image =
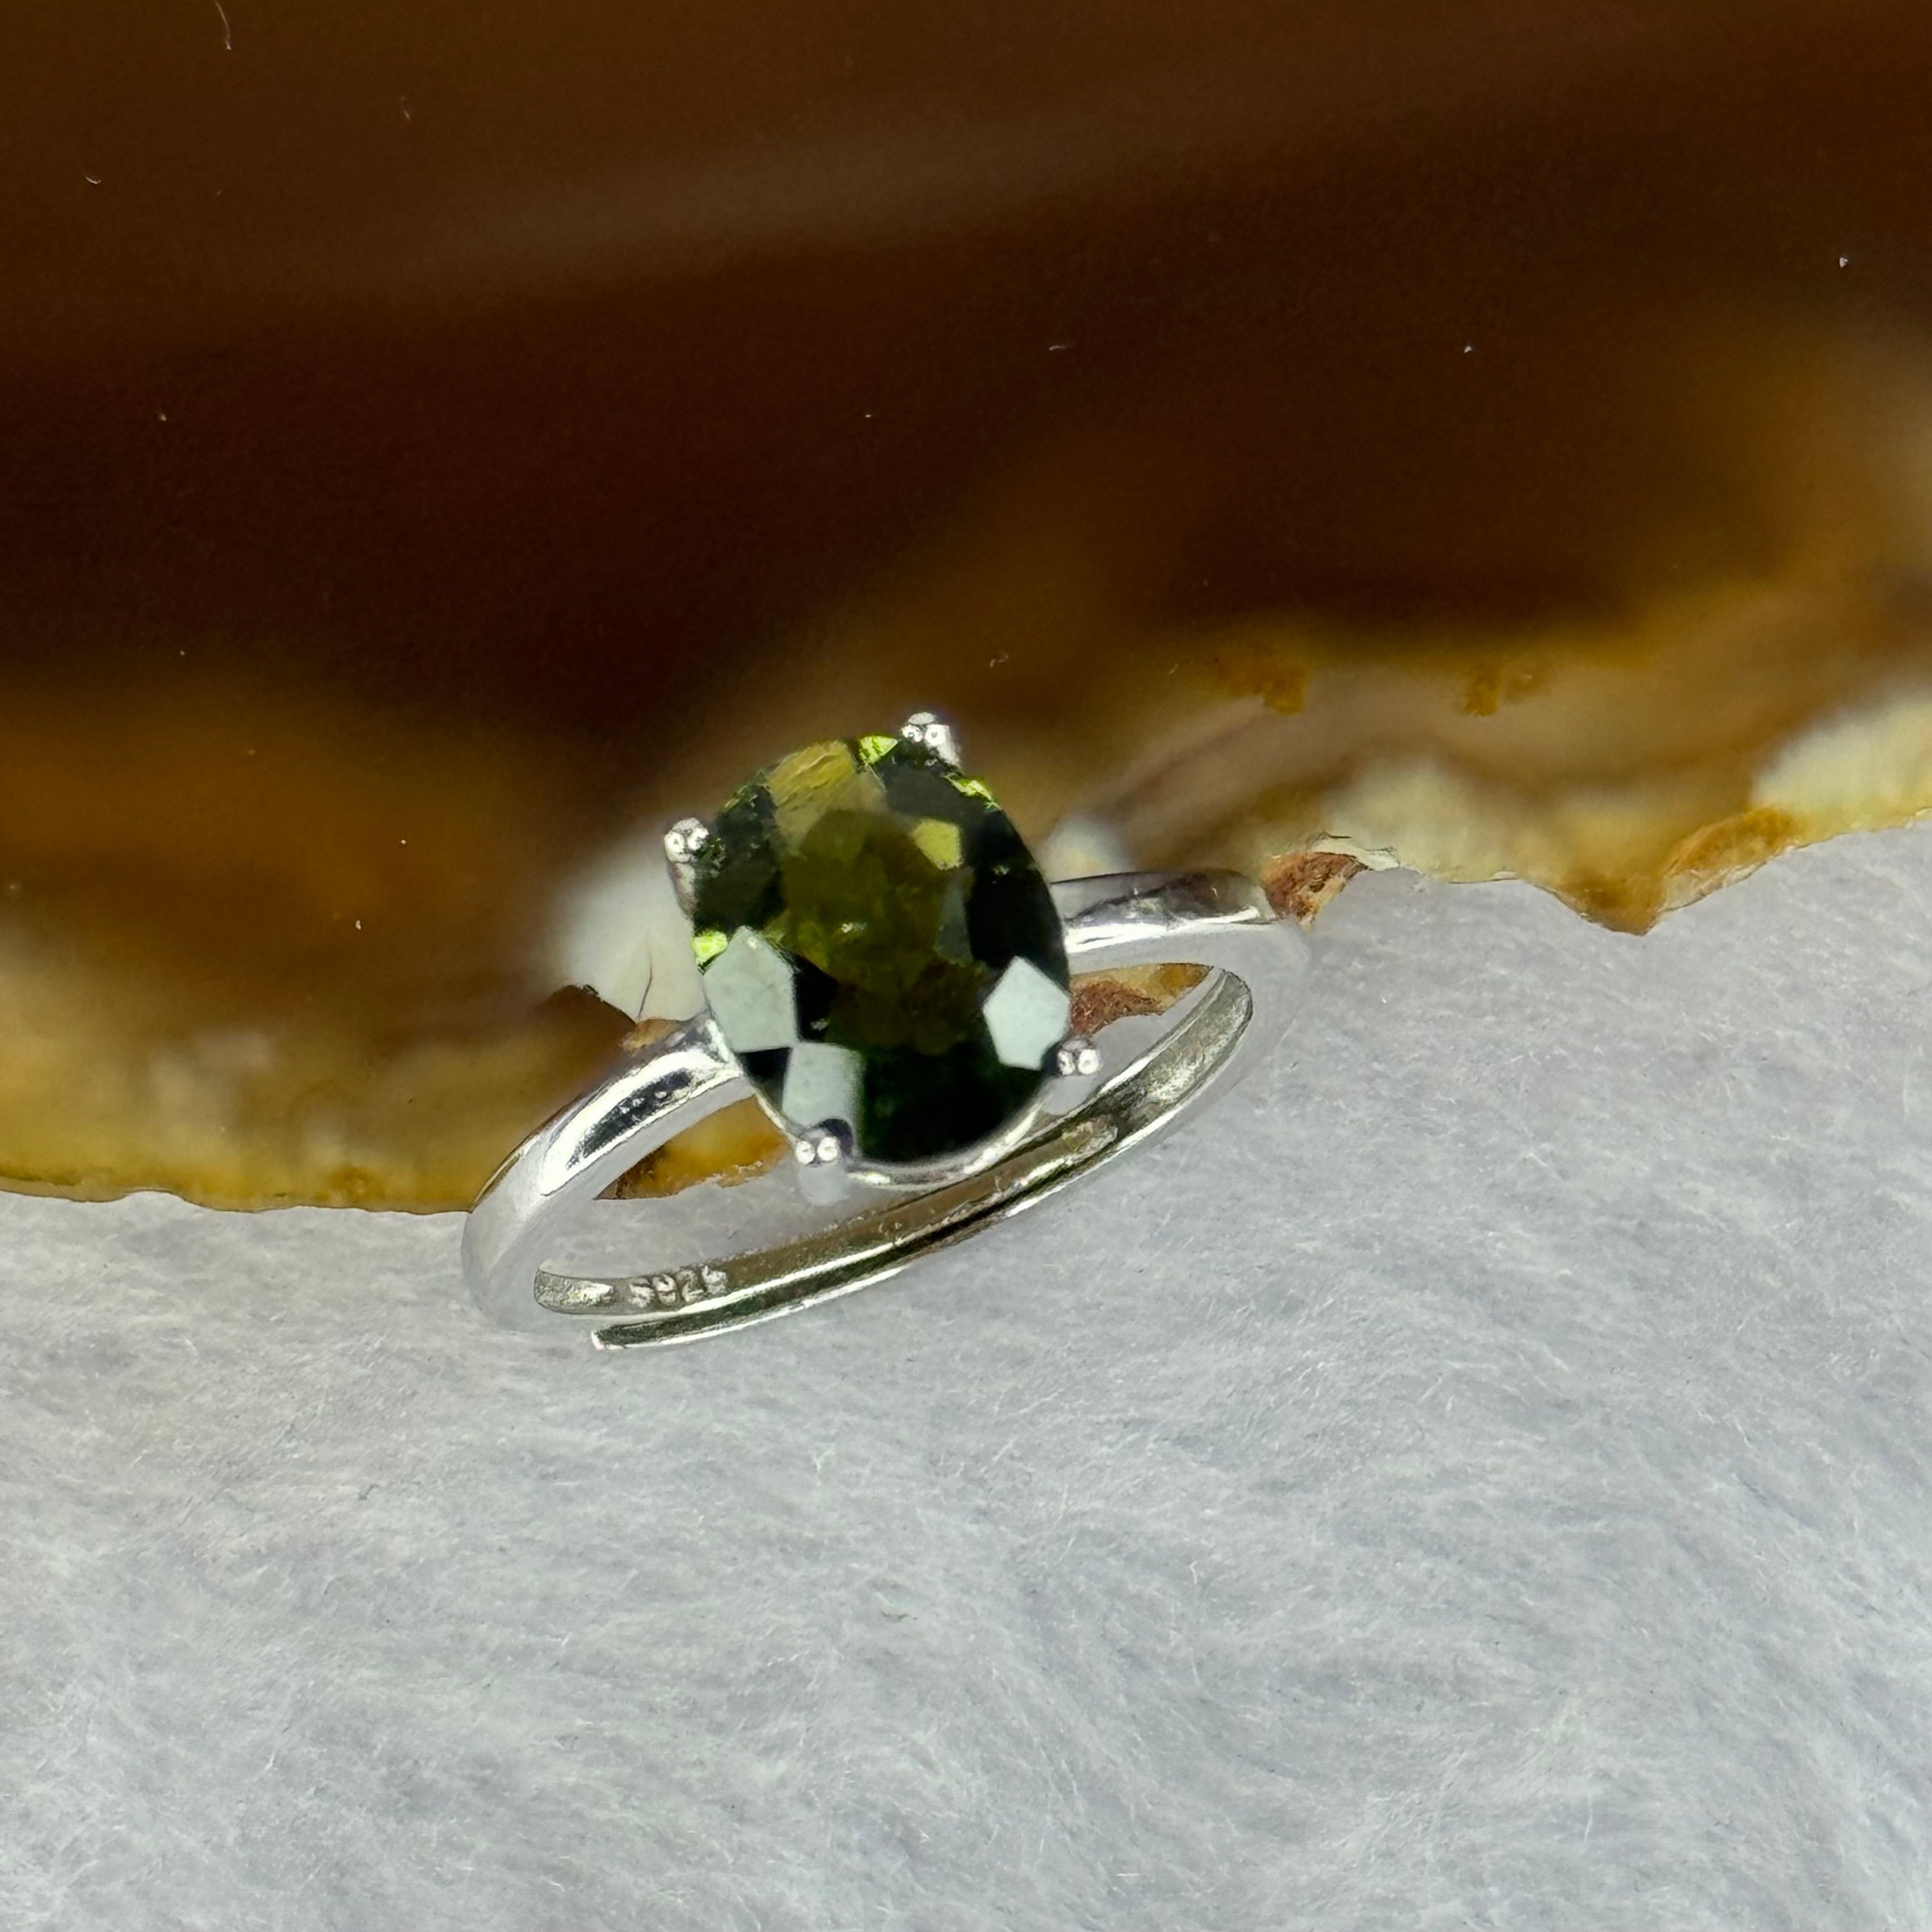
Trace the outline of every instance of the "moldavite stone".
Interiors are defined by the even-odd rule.
[[[748,781],[719,814],[694,861],[694,938],[712,1014],[766,1102],[794,1126],[842,1124],[862,1158],[901,1162],[957,1152],[1010,1122],[1036,1094],[1067,1026],[1068,976],[1060,920],[1042,875],[1011,822],[984,788],[920,743],[880,736],[818,742],[795,752]]]

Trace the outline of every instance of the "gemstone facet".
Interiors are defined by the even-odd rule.
[[[1015,827],[983,786],[916,740],[878,736],[814,743],[756,775],[730,799],[695,854],[692,879],[694,944],[713,1018],[766,1105],[794,1128],[839,1124],[860,1159],[892,1163],[926,1160],[968,1148],[1008,1124],[1036,1096],[1067,1030],[1068,976],[1060,919],[1044,879]]]

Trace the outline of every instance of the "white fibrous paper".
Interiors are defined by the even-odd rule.
[[[1797,854],[1633,939],[1595,929],[1533,889],[1362,877],[1321,918],[1313,987],[1293,1040],[1247,1084],[1155,1148],[872,1292],[703,1346],[613,1357],[490,1329],[464,1298],[454,1219],[1,1199],[0,1926],[93,1932],[859,1932],[1850,1931],[1932,1922],[1932,827]],[[727,1244],[733,1193],[694,1199]]]

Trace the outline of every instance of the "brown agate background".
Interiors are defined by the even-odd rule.
[[[22,4],[4,30],[0,334],[0,1180],[85,1195],[162,1186],[210,1202],[462,1206],[514,1143],[617,1046],[632,1016],[559,982],[570,884],[610,842],[718,796],[749,766],[814,733],[880,728],[919,704],[953,712],[976,766],[1034,836],[1065,818],[1138,862],[1234,862],[1293,883],[1354,860],[1532,879],[1630,931],[1790,844],[1932,806],[1932,27],[1922,5],[1480,0],[1474,5],[609,4],[584,0]]]

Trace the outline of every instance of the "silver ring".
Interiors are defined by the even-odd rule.
[[[741,1060],[727,1035],[764,1043],[714,982],[707,1010],[619,1064],[526,1141],[492,1179],[466,1220],[464,1272],[480,1308],[506,1325],[556,1334],[584,1323],[599,1348],[624,1348],[700,1339],[786,1314],[887,1279],[924,1255],[1018,1214],[1120,1154],[1156,1138],[1210,1091],[1223,1089],[1272,1048],[1284,1032],[1306,977],[1307,943],[1294,921],[1277,917],[1258,885],[1231,872],[1117,874],[1045,886],[1012,834],[1013,867],[1050,898],[1065,957],[1043,962],[1063,990],[1070,976],[1167,964],[1207,968],[1201,983],[1169,1010],[1158,1039],[1121,1066],[1108,1066],[1107,1040],[1065,1036],[1005,1055],[1008,1065],[1038,1056],[1036,1090],[994,1126],[966,1144],[904,1160],[877,1159],[859,1138],[853,1104],[787,1115],[800,1087],[775,1088],[764,1055]],[[789,1138],[800,1202],[838,1219],[775,1244],[671,1266],[599,1273],[614,1245],[636,1238],[638,1216],[658,1204],[601,1198],[636,1163],[695,1121],[754,1093]],[[856,764],[869,759],[928,785],[932,769],[952,778],[968,810],[1011,832],[986,789],[961,774],[951,732],[929,714],[919,713],[898,736],[806,748],[815,755],[845,746]],[[703,907],[702,866],[712,828],[687,819],[667,835],[667,853],[681,902]],[[784,956],[748,926],[730,938],[760,974]],[[600,1251],[587,1264],[560,1258],[589,1243]],[[727,935],[711,935],[712,961]]]

